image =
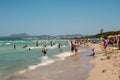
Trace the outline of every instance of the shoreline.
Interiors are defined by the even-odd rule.
[[[29,70],[24,73],[20,74],[16,74],[16,75],[11,77],[8,79],[6,80],[22,80],[20,79],[25,80],[71,80],[76,79],[87,80],[85,79],[89,76],[88,73],[92,68],[93,66],[93,64],[91,64],[90,65],[89,60],[93,58],[92,57],[86,57],[86,56],[87,54],[91,54],[90,53],[85,54],[85,52],[80,52],[79,54],[70,56],[65,59],[66,60],[61,61],[57,61],[46,66],[42,66],[38,67],[37,68],[33,70]],[[84,60],[84,59],[85,56],[86,58],[86,60]],[[83,55],[84,53],[85,55]],[[83,63],[82,60],[83,59]],[[82,57],[84,57],[82,58],[81,57]],[[83,76],[80,76],[81,75]]]
[[[107,52],[107,54],[104,53],[103,46],[99,44],[90,44],[91,48],[92,47],[100,53],[98,54],[97,54],[95,59],[94,59],[89,62],[95,65],[93,69],[89,72],[89,77],[85,80],[120,80],[120,53],[119,55],[120,51],[120,50],[118,50],[114,47],[108,47]]]
[[[22,73],[18,73],[7,79],[8,80],[41,80],[74,80],[72,79],[81,80],[120,80],[120,54],[120,50],[118,50],[114,47],[108,47],[107,52],[108,50],[107,54],[104,53],[103,46],[97,43],[93,44],[90,43],[89,45],[88,43],[89,49],[90,50],[86,49],[87,50],[82,49],[83,51],[76,55],[67,56],[65,60],[57,61],[48,65],[44,66],[40,66],[35,69],[31,70],[26,70],[26,72]],[[89,51],[93,48],[94,48],[96,53],[98,53],[93,57],[94,56],[89,56],[92,52]],[[86,60],[84,59],[87,58]]]

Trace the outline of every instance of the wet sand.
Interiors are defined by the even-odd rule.
[[[20,74],[19,73],[15,75],[8,79],[9,80],[86,80],[86,79],[88,76],[88,72],[93,68],[93,64],[90,64],[89,61],[94,57],[87,56],[92,53],[89,53],[89,50],[86,51],[78,53],[80,54],[69,56],[71,57],[67,57],[65,60],[61,61],[58,61],[51,64],[45,66],[41,66],[33,70],[28,70],[24,73]]]

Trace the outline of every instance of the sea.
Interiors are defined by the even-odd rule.
[[[6,80],[13,75],[17,73],[23,73],[28,70],[30,69],[34,69],[40,66],[49,65],[50,63],[54,63],[56,61],[64,60],[65,58],[69,56],[74,55],[75,54],[71,52],[70,43],[72,41],[68,40],[0,40],[0,80]],[[46,56],[44,56],[42,50],[44,45],[47,45],[47,52]],[[61,43],[61,48],[58,48],[58,44]],[[84,47],[83,45],[81,48],[81,52],[84,48]],[[36,42],[38,41],[38,46],[36,46]],[[27,45],[27,47],[25,48],[22,47],[24,46]],[[14,46],[14,45],[16,45],[15,49]]]
[[[49,63],[52,63],[57,60],[61,60],[65,59],[66,56],[70,56],[71,55],[70,50],[70,41],[68,40],[0,40],[0,80],[5,80],[16,73],[17,72],[23,72],[28,69],[34,69],[39,66],[51,64]],[[44,56],[42,50],[44,45],[47,45],[47,52],[46,56]],[[58,44],[60,43],[62,44],[61,48],[58,48]],[[38,45],[36,48],[36,41],[38,41]],[[24,46],[27,45],[27,47],[25,48],[22,47]],[[16,48],[14,48],[14,45],[16,45]],[[51,45],[52,43],[52,47]]]

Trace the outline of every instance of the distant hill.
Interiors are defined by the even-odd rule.
[[[47,35],[40,35],[39,38],[41,39],[45,39],[56,38],[55,36]]]
[[[31,36],[26,33],[22,33],[20,34],[13,34],[8,37],[29,37]]]
[[[0,37],[0,40],[6,40],[13,39],[11,40],[18,39],[50,39],[59,38],[57,39],[62,38],[79,38],[84,36],[80,34],[75,34],[63,35],[53,36],[49,35],[45,35],[33,36],[26,33],[22,33],[20,34],[13,34],[9,36],[5,37]]]
[[[71,34],[67,35],[59,35],[55,37],[66,38],[79,38],[83,36],[84,35],[78,34]]]

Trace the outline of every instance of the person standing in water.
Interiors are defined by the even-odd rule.
[[[36,41],[36,47],[38,47],[38,41]]]
[[[74,47],[75,55],[79,54],[78,53],[78,50],[79,46],[77,42],[75,42]]]
[[[53,46],[53,42],[51,40],[50,45]]]
[[[74,45],[72,41],[71,42],[71,52],[74,52]]]
[[[46,56],[47,50],[47,48],[45,44],[42,51],[44,56]]]
[[[16,49],[16,45],[14,45],[14,49]]]
[[[61,48],[61,45],[63,44],[59,43],[58,46],[58,48]]]
[[[58,50],[59,48],[61,53],[62,51],[62,46],[61,48],[62,44],[60,42],[58,45]]]

